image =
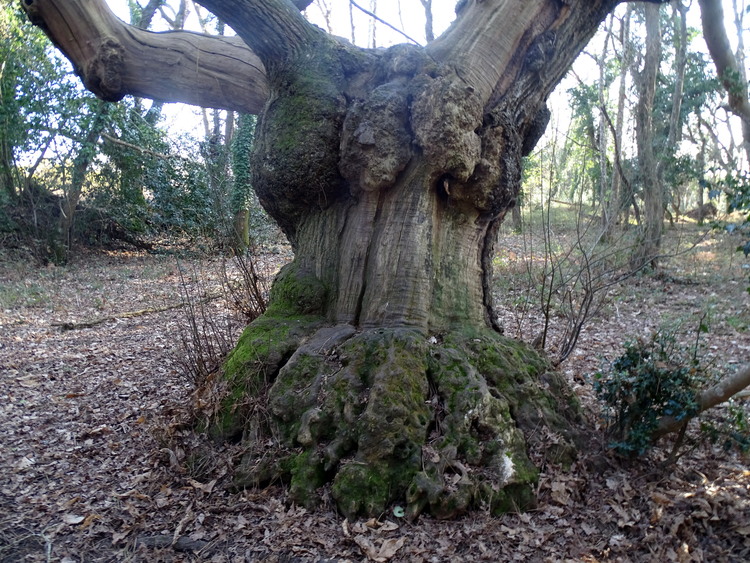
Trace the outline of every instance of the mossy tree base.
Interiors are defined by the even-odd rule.
[[[532,506],[537,470],[529,460],[524,432],[544,425],[569,437],[575,408],[546,362],[530,349],[492,331],[492,260],[496,230],[520,190],[522,156],[532,149],[549,116],[535,87],[495,93],[491,104],[451,65],[439,64],[420,47],[401,45],[385,50],[359,50],[342,42],[322,38],[285,56],[269,75],[271,95],[259,123],[252,158],[253,184],[261,202],[288,236],[296,258],[275,280],[268,312],[249,327],[225,365],[223,398],[209,432],[218,438],[241,438],[249,450],[236,475],[238,486],[256,486],[279,479],[288,483],[293,501],[308,507],[318,504],[321,488],[330,482],[332,496],[345,516],[381,514],[391,502],[404,503],[411,518],[426,510],[444,519],[476,506],[499,512]]]
[[[225,375],[228,390],[209,431],[217,438],[242,437],[249,450],[237,471],[236,486],[257,486],[280,480],[288,484],[292,500],[311,509],[318,504],[324,485],[331,483],[332,496],[341,512],[348,517],[381,515],[391,503],[403,504],[410,518],[426,511],[439,518],[449,518],[475,507],[498,513],[532,508],[538,472],[529,459],[524,432],[545,425],[569,440],[572,435],[578,406],[557,375],[549,371],[548,363],[529,347],[489,330],[459,330],[430,336],[408,328],[382,328],[360,331],[347,324],[329,326],[321,317],[268,314],[249,326],[226,364]]]

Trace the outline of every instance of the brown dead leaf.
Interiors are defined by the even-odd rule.
[[[348,538],[352,536],[350,532],[348,519],[344,519],[341,526],[344,536]]]
[[[570,501],[570,494],[567,483],[563,480],[557,480],[551,483],[551,496],[554,501],[563,506],[569,505]]]
[[[404,545],[405,541],[405,536],[397,539],[386,539],[382,544],[379,551],[376,561],[386,561],[392,558],[400,548]]]
[[[101,516],[98,514],[89,514],[85,519],[81,525],[81,529],[85,529],[91,525],[94,521],[101,519]]]
[[[666,506],[672,504],[672,500],[665,495],[659,492],[654,492],[651,496],[652,501],[658,504]]]
[[[397,539],[385,539],[378,548],[370,539],[361,534],[354,537],[354,540],[369,560],[381,563],[385,562],[392,558],[405,542],[405,537]]]
[[[386,522],[381,523],[380,531],[385,532],[393,531],[399,528],[399,525],[389,520],[384,521]]]
[[[353,539],[357,544],[365,555],[371,560],[375,560],[379,551],[375,546],[371,540],[362,534],[357,534]]]
[[[131,530],[130,531],[129,529],[122,532],[119,532],[113,531],[112,536],[112,544],[115,545],[122,541],[124,539],[130,534]]]

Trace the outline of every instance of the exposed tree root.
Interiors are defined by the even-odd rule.
[[[292,500],[311,509],[321,501],[322,487],[328,483],[339,510],[348,517],[382,514],[392,502],[405,503],[407,516],[413,518],[426,511],[439,518],[450,518],[471,509],[480,508],[496,513],[521,510],[534,506],[534,493],[538,472],[527,456],[528,437],[545,425],[561,436],[559,449],[547,453],[568,462],[574,457],[575,424],[580,421],[577,403],[558,375],[550,371],[549,364],[529,347],[490,331],[469,329],[429,336],[407,328],[374,329],[360,332],[349,325],[327,326],[317,317],[264,317],[249,326],[226,365],[221,404],[216,406],[208,430],[216,438],[242,439],[248,450],[238,469],[235,482],[238,487],[254,487],[278,480],[288,483]]]

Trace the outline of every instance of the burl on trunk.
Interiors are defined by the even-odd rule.
[[[450,30],[425,48],[405,45],[369,51],[329,36],[305,21],[290,0],[202,0],[203,4],[232,26],[239,38],[218,38],[187,33],[151,34],[118,23],[100,0],[23,0],[26,9],[73,62],[86,85],[108,101],[130,94],[261,113],[252,161],[253,183],[261,202],[288,236],[296,256],[275,279],[268,312],[247,328],[214,383],[222,393],[206,430],[216,438],[242,440],[248,449],[235,477],[238,486],[254,486],[280,479],[289,484],[293,500],[306,506],[316,506],[328,482],[339,509],[348,516],[381,514],[391,502],[403,502],[412,518],[424,510],[448,518],[474,506],[499,512],[532,506],[537,472],[527,453],[527,438],[556,434],[548,454],[569,460],[579,416],[575,399],[545,359],[521,343],[501,336],[492,313],[491,269],[496,229],[518,194],[523,155],[532,150],[547,123],[546,97],[617,0],[466,0]]]
[[[514,202],[519,188],[522,152],[546,122],[546,111],[537,106],[522,128],[511,120],[509,108],[486,114],[478,93],[447,66],[438,64],[421,48],[402,45],[381,51],[362,51],[326,38],[271,73],[271,95],[259,125],[252,165],[255,188],[263,205],[283,228],[294,248],[295,260],[281,271],[274,285],[268,313],[248,328],[226,365],[227,397],[212,432],[244,440],[250,448],[239,471],[238,485],[257,485],[279,478],[289,481],[293,500],[306,506],[316,505],[323,484],[331,480],[333,497],[346,516],[381,514],[389,503],[402,498],[411,517],[426,509],[438,517],[450,517],[472,506],[484,506],[496,512],[526,508],[533,503],[537,470],[529,460],[523,430],[545,425],[570,438],[577,407],[561,381],[535,352],[492,329],[491,266],[496,228]]]

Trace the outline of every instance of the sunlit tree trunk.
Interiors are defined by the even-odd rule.
[[[6,138],[2,137],[0,140],[0,184],[2,184],[2,190],[10,200],[15,200],[17,195],[16,183],[13,172],[14,168],[12,149]]]
[[[611,179],[610,209],[608,214],[608,218],[603,237],[608,240],[611,236],[613,228],[620,219],[623,211],[630,208],[629,202],[633,195],[628,193],[627,200],[623,189],[624,171],[622,167],[623,151],[623,135],[625,119],[625,107],[627,88],[627,76],[632,64],[632,47],[630,35],[630,23],[632,12],[632,6],[628,4],[621,20],[619,37],[621,48],[617,109],[613,133],[614,155],[615,169]],[[627,228],[627,220],[626,218],[624,227]],[[626,191],[630,191],[629,186]]]
[[[607,123],[606,76],[606,63],[609,56],[610,33],[606,34],[603,50],[597,60],[599,70],[598,93],[599,119],[598,126],[597,143],[599,166],[599,177],[598,196],[600,208],[600,219],[602,232],[606,232],[610,220],[608,216],[609,208],[607,191],[609,186],[607,153],[608,149],[608,135],[609,131]]]
[[[664,172],[666,164],[675,153],[682,138],[683,119],[681,114],[684,91],[684,85],[687,62],[687,9],[680,0],[673,0],[673,13],[672,17],[674,44],[675,51],[673,68],[674,72],[674,88],[672,94],[671,109],[666,140],[660,151],[661,158],[657,161],[657,181],[660,185],[665,186]]]

